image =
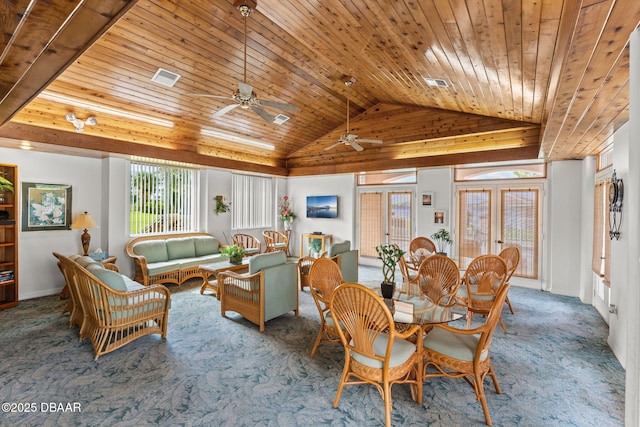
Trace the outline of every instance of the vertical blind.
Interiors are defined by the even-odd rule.
[[[132,162],[130,167],[131,175],[130,229],[132,235],[177,232],[188,232],[197,231],[197,200],[195,196],[197,192],[197,171],[193,169],[157,164],[151,164],[139,162]]]
[[[514,275],[529,278],[537,278],[538,266],[538,213],[539,193],[538,189],[503,189],[501,193],[501,233],[502,247],[515,246],[519,248],[521,257]]]
[[[275,214],[272,185],[272,179],[266,177],[238,174],[232,174],[232,229],[246,229],[272,227]]]
[[[478,256],[489,253],[491,230],[491,190],[479,189],[477,190],[460,190],[458,194],[459,204],[459,236],[458,240],[459,244],[459,263],[461,267],[466,267],[470,261]]]
[[[360,241],[359,248],[361,256],[378,257],[374,247],[383,243],[382,238],[383,234],[382,221],[382,193],[378,192],[366,192],[360,194],[360,216],[359,220],[360,232]]]
[[[403,251],[408,252],[410,242],[412,238],[412,192],[390,192],[388,195],[388,231],[389,235],[388,244],[397,244]]]

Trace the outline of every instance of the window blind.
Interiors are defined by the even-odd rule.
[[[238,174],[232,174],[232,194],[231,198],[232,206],[231,210],[232,216],[232,229],[247,229],[272,227],[275,213],[271,178],[266,177]]]

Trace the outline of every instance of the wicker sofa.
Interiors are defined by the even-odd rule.
[[[143,286],[95,261],[88,261],[83,257],[75,259],[58,254],[54,254],[59,260],[61,270],[71,290],[70,294],[74,304],[72,315],[80,329],[80,341],[89,338],[94,349],[96,359],[101,355],[115,350],[145,335],[152,334],[159,334],[166,339],[170,294],[168,289],[161,285]]]
[[[134,280],[146,286],[161,283],[171,283],[180,285],[190,278],[201,277],[202,274],[198,267],[199,265],[224,261],[229,258],[219,253],[220,246],[218,241],[215,237],[205,233],[186,233],[182,234],[155,235],[136,237],[129,242],[126,247],[126,253],[134,262]]]

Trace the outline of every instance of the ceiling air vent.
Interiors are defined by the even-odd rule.
[[[448,87],[448,83],[443,79],[425,78],[426,83],[430,86],[441,87]]]
[[[173,87],[174,85],[181,76],[179,74],[160,68],[159,68],[154,75],[151,80],[159,84],[170,87]]]
[[[281,124],[287,121],[290,117],[287,116],[282,114],[278,114],[274,119],[274,123],[279,124]]]

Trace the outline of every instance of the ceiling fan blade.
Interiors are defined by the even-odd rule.
[[[359,138],[354,140],[355,141],[363,143],[367,143],[382,144],[383,142],[382,140],[376,139],[363,139]]]
[[[240,104],[236,103],[235,104],[231,104],[219,110],[213,114],[213,117],[220,117],[230,111],[237,107]]]
[[[339,142],[338,142],[332,145],[325,148],[325,150],[329,150],[333,148],[342,144],[344,143],[341,141]]]
[[[358,144],[355,140],[351,141],[350,140],[349,145],[350,145],[357,151],[363,151],[364,149],[363,147]]]
[[[238,84],[239,88],[239,92],[241,96],[246,97],[251,97],[251,96],[253,92],[252,86],[248,84],[243,82],[239,82]]]
[[[272,107],[286,110],[294,112],[295,112],[299,109],[296,106],[291,104],[272,101],[260,100],[258,101],[260,105],[268,107]]]
[[[260,107],[258,106],[253,105],[252,104],[251,109],[255,112],[262,118],[266,121],[272,123],[275,121],[275,118],[268,113]]]

